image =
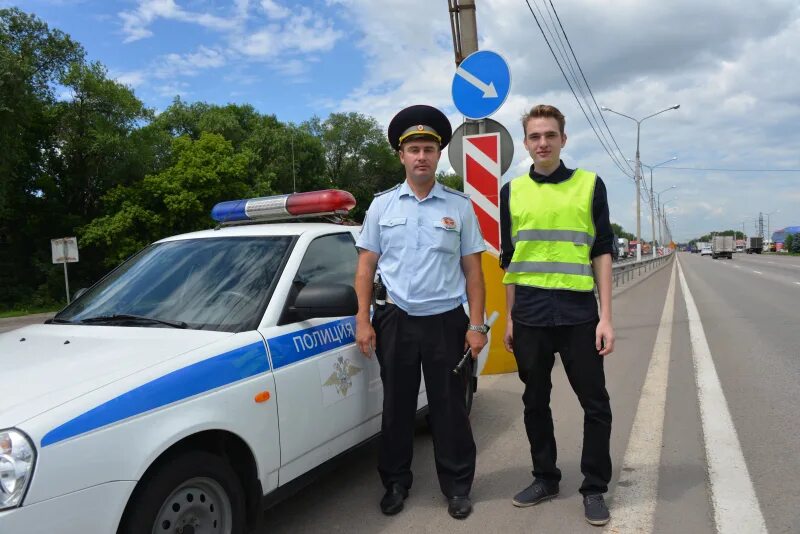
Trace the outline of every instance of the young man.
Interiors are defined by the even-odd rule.
[[[400,512],[412,484],[411,461],[421,366],[425,379],[437,472],[441,490],[448,499],[448,514],[457,519],[467,518],[473,508],[469,497],[475,469],[476,449],[466,408],[464,379],[452,373],[468,343],[474,359],[487,342],[484,318],[485,291],[480,256],[485,247],[471,203],[465,194],[444,187],[434,179],[442,149],[451,140],[451,126],[445,115],[433,107],[418,105],[401,110],[390,122],[388,138],[405,168],[405,182],[376,196],[368,211],[356,246],[360,249],[355,285],[360,307],[356,319],[356,342],[367,357],[374,348],[380,364],[384,395],[379,471],[386,492],[380,504],[383,514],[392,515]],[[376,304],[371,322],[370,312],[376,268],[386,292],[386,305]],[[468,300],[470,313],[468,318],[461,305]]]
[[[558,495],[561,474],[556,465],[556,445],[550,407],[551,373],[556,351],[560,354],[568,379],[584,410],[584,433],[581,469],[585,477],[581,489],[587,522],[596,525],[606,525],[610,516],[603,497],[611,476],[609,447],[612,416],[604,376],[603,361],[614,349],[614,335],[611,317],[611,256],[613,235],[610,224],[605,185],[595,173],[581,169],[567,169],[559,157],[567,140],[564,115],[552,105],[537,105],[522,117],[524,143],[533,160],[529,173],[516,178],[502,187],[500,199],[501,235],[501,266],[506,272],[507,323],[504,343],[507,351],[514,353],[520,377],[526,386],[523,395],[525,425],[531,448],[534,482],[512,498],[517,507],[531,506]],[[600,315],[594,293],[595,282],[599,293]]]

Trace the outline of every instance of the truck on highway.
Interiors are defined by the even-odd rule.
[[[625,238],[617,238],[618,248],[618,252],[617,259],[620,260],[627,258],[629,255],[629,240]]]
[[[725,258],[732,259],[734,248],[734,240],[733,236],[715,235],[712,239],[711,247],[712,251],[712,258],[716,259],[721,257]]]
[[[746,243],[745,250],[747,254],[755,253],[757,254],[761,254],[763,250],[763,238],[759,236],[751,236],[747,238]]]

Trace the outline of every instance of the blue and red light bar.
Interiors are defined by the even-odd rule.
[[[352,194],[342,190],[329,189],[325,190],[221,202],[212,207],[212,218],[218,222],[264,221],[328,215],[344,215],[357,204]]]

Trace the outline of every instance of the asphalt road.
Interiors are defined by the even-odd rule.
[[[0,319],[0,333],[16,329],[31,324],[42,323],[56,314],[52,313],[43,313],[41,314],[35,314],[10,318],[4,318]]]
[[[796,487],[800,472],[800,257],[735,254],[732,261],[679,253],[680,268],[669,265],[615,295],[613,308],[618,348],[605,362],[614,418],[612,437],[613,476],[608,496],[612,517],[606,532],[706,533],[749,532],[800,533],[800,501]],[[310,485],[266,512],[262,532],[507,532],[601,532],[585,523],[580,498],[580,453],[583,414],[558,362],[554,370],[552,402],[562,473],[561,494],[556,500],[526,509],[513,508],[510,498],[531,481],[531,462],[522,421],[521,384],[515,374],[481,377],[471,419],[478,448],[477,472],[473,490],[474,514],[464,522],[450,519],[436,481],[431,437],[422,426],[415,439],[414,485],[404,511],[393,517],[382,516],[377,505],[383,491],[376,472],[377,445],[371,444],[352,452]]]
[[[613,515],[606,532],[706,533],[725,532],[731,520],[739,522],[735,532],[800,533],[800,509],[795,482],[800,478],[800,415],[800,258],[736,255],[733,260],[719,260],[682,253],[677,256],[700,320],[691,322],[677,266],[674,273],[673,310],[661,321],[673,271],[670,265],[616,296],[613,305],[618,348],[605,364],[614,417],[612,436],[613,479],[608,497]],[[266,513],[263,533],[302,532],[601,532],[585,523],[579,494],[582,412],[566,380],[562,367],[556,364],[552,402],[562,472],[561,495],[553,501],[520,510],[511,505],[511,496],[530,482],[531,462],[522,421],[521,384],[515,374],[482,377],[471,418],[479,453],[473,494],[475,512],[465,522],[450,519],[436,481],[431,438],[423,429],[415,436],[414,484],[404,511],[393,517],[382,517],[377,505],[383,491],[375,469],[378,446],[369,445],[347,456],[335,469]],[[713,394],[694,376],[698,325],[703,330],[724,403],[704,425],[699,404],[712,402]],[[733,439],[723,438],[714,423],[729,409]],[[660,371],[649,365],[659,357],[664,364]],[[644,425],[633,431],[637,410]],[[656,342],[660,328],[670,334]],[[650,386],[662,380],[662,393]],[[717,473],[709,465],[724,466]],[[732,483],[726,477],[730,474],[738,476]],[[741,467],[733,460],[741,454]],[[752,491],[752,502],[743,498]]]

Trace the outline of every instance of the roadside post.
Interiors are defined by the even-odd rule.
[[[52,260],[53,264],[63,263],[67,303],[70,304],[70,298],[67,263],[78,263],[79,259],[77,241],[76,237],[64,237],[66,238],[51,239],[51,244]]]
[[[499,194],[503,175],[510,167],[513,160],[514,148],[511,135],[503,125],[487,117],[497,111],[505,101],[510,91],[510,73],[506,61],[495,51],[475,51],[458,64],[452,83],[452,98],[456,107],[466,119],[454,132],[448,151],[449,160],[455,172],[464,178],[464,192],[469,194],[480,228],[488,249],[482,256],[482,266],[487,286],[486,315],[505,314],[505,291],[502,283],[503,273],[498,261],[500,253]],[[516,362],[504,349],[501,334],[492,337],[489,355],[483,373],[504,373],[516,370]]]

